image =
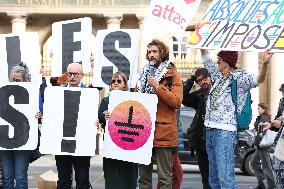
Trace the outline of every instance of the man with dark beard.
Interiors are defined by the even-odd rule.
[[[137,85],[139,92],[157,95],[158,99],[153,146],[153,157],[156,159],[157,165],[158,180],[160,184],[160,189],[172,189],[172,158],[174,153],[175,153],[178,142],[177,127],[176,114],[175,110],[180,108],[182,100],[182,84],[181,79],[174,66],[174,65],[169,62],[169,48],[162,42],[158,40],[153,40],[146,46],[148,47],[146,57],[149,62],[141,71],[139,80]],[[149,165],[139,165],[139,172],[140,180],[139,178],[140,189],[152,189],[152,179],[153,163]]]
[[[206,111],[205,110],[205,102],[208,95],[210,91],[212,83],[211,82],[211,76],[206,68],[199,68],[194,72],[196,73],[190,77],[185,83],[183,89],[183,105],[194,108],[196,111],[193,121],[189,128],[187,132],[188,134],[189,147],[196,150],[197,156],[198,165],[200,170],[203,185],[203,189],[210,189],[208,180],[209,174],[209,167],[208,156],[206,150],[206,145],[205,141],[206,135],[205,136],[206,129],[204,125],[204,119]],[[200,89],[196,91],[189,93],[194,83],[195,81],[199,85]]]

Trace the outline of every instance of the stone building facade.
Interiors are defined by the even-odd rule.
[[[45,76],[50,76],[50,56],[52,56],[52,51],[48,44],[51,34],[51,26],[53,22],[78,18],[85,17],[90,17],[93,21],[93,34],[95,39],[97,31],[101,29],[143,29],[143,22],[150,0],[0,0],[1,11],[0,12],[0,33],[5,34],[13,32],[17,33],[22,32],[38,32],[40,40],[42,63]],[[266,102],[270,105],[272,114],[275,114],[281,94],[278,90],[281,84],[284,80],[281,76],[283,71],[284,64],[282,62],[284,59],[284,54],[275,54],[270,65],[266,81],[259,88],[252,90],[254,105],[254,109],[256,113],[258,102]],[[164,36],[164,40],[171,48],[171,60],[175,62],[184,80],[188,77],[193,68],[202,66],[200,63],[200,54],[198,49],[185,49],[185,41],[179,41],[171,36]],[[239,67],[247,70],[252,73],[258,74],[261,63],[261,58],[258,53],[246,52],[240,54]],[[212,1],[210,0],[203,0],[192,23],[193,24],[197,23],[199,19]],[[140,43],[139,65],[140,69],[144,65],[145,61],[146,44],[143,41],[143,34]],[[217,51],[212,51],[212,54],[216,54]],[[85,82],[89,82],[90,80],[85,79]],[[87,76],[92,77],[91,73]]]

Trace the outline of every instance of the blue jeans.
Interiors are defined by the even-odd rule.
[[[236,141],[236,132],[232,132],[218,129],[207,129],[206,134],[206,149],[208,154],[209,166],[209,184],[212,189],[237,189],[237,183],[235,177],[235,170],[234,172],[235,165],[234,152]]]
[[[0,152],[0,154],[3,168],[4,184],[4,189],[28,189],[28,181],[27,174],[29,163],[31,159],[31,151],[19,150],[10,150],[4,151],[4,150]],[[14,178],[16,181],[16,186],[14,186]]]

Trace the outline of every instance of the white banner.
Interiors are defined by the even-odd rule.
[[[266,49],[270,49],[274,52],[283,52],[284,48],[284,34],[283,19],[281,19],[282,13],[283,2],[271,0],[263,1],[264,0],[245,1],[233,0],[229,1],[225,0],[213,0],[213,1],[201,20],[199,28],[195,30],[188,41],[187,47],[195,48],[212,49],[243,51],[263,52]]]
[[[83,67],[83,72],[86,73],[91,71],[91,65],[90,61],[91,53],[91,48],[92,26],[92,22],[91,18],[85,18],[75,19],[66,21],[56,22],[52,24],[52,47],[53,52],[52,61],[52,73],[51,71],[52,76],[59,76],[66,72],[67,67],[69,63],[76,62],[80,62]]]
[[[62,155],[85,156],[92,156],[95,154],[97,129],[95,123],[98,117],[97,113],[98,111],[99,95],[99,91],[94,88],[60,87],[47,87],[45,90],[45,100],[43,109],[44,113],[43,122],[41,131],[40,152],[44,154]]]
[[[10,72],[13,65],[18,64],[22,62],[26,64],[29,69],[31,76],[31,81],[41,82],[41,76],[40,72],[41,62],[40,54],[39,37],[36,32],[27,32],[25,33],[17,34],[11,33],[13,34],[0,34],[0,84],[3,85],[9,81]]]
[[[194,16],[200,4],[201,0],[151,0],[151,1],[147,16],[145,18],[144,25],[144,29],[150,36],[154,29],[155,30],[161,32],[166,32],[171,33],[171,35],[179,38],[183,37],[184,31],[185,33],[186,28]]]
[[[151,162],[156,115],[158,99],[156,95],[150,94],[122,91],[112,91],[110,94],[108,110],[111,114],[106,126],[104,138],[104,144],[103,153],[104,157],[137,163],[149,165]]]
[[[0,150],[33,150],[37,147],[38,139],[38,120],[34,117],[39,110],[39,92],[37,83],[25,82],[13,82],[0,87]]]
[[[127,29],[123,30],[98,30],[96,37],[96,51],[94,59],[94,66],[92,86],[97,87],[104,87],[108,86],[111,80],[113,74],[117,71],[121,71],[126,74],[129,80],[129,87],[134,88],[136,84],[137,80],[138,61],[139,45],[140,32],[136,29]]]
[[[261,25],[241,23],[216,22],[212,22],[208,21],[201,24],[201,27],[192,34],[187,47],[206,49],[215,49],[226,50],[245,51],[262,52],[266,49],[273,49],[275,52],[281,50],[281,47],[284,47],[284,44],[281,35],[283,31],[284,27],[283,25]]]

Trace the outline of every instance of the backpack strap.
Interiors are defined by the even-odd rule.
[[[238,105],[237,100],[238,100],[237,85],[237,80],[240,76],[244,74],[244,71],[242,71],[242,73],[235,79],[234,79],[232,74],[231,78],[232,76],[231,81],[231,92],[232,100],[235,106],[235,113],[237,116]]]
[[[231,92],[232,100],[235,106],[235,114],[237,115],[238,106],[237,99],[238,99],[237,96],[237,82],[232,76],[231,85]]]
[[[237,96],[237,80],[234,79],[232,75],[231,86],[231,92],[232,100],[235,106],[235,110],[236,122],[237,122],[238,105],[237,100],[238,99]],[[238,141],[239,137],[238,130],[238,122],[237,124],[237,141]],[[237,147],[239,145],[238,142],[237,143]]]

